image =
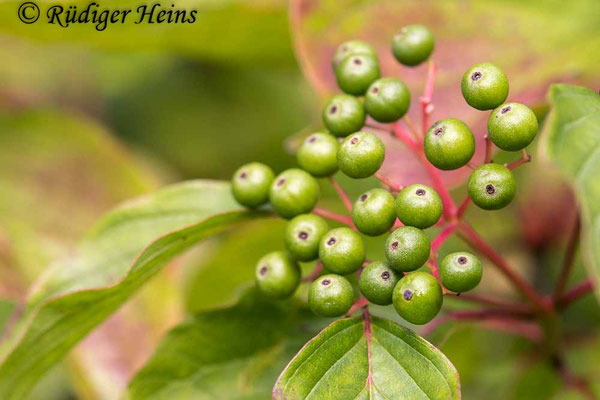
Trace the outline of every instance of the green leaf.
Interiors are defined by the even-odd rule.
[[[583,87],[561,84],[551,86],[549,97],[552,107],[543,129],[543,138],[540,144],[542,153],[558,168],[573,185],[581,208],[582,220],[582,248],[584,261],[591,277],[597,281],[600,274],[600,115],[600,95],[592,90]],[[597,284],[596,294],[600,297],[600,288]]]
[[[15,342],[0,367],[0,398],[9,400],[22,398],[45,371],[61,359],[80,340],[115,311],[171,259],[204,238],[222,231],[233,224],[265,214],[241,210],[232,198],[228,184],[208,181],[195,181],[169,187],[154,194],[128,203],[104,217],[88,235],[73,258],[57,263],[39,283],[30,300],[30,308],[21,334],[15,338]]]
[[[129,386],[127,398],[132,400],[209,399],[269,399],[274,380],[289,360],[322,326],[322,321],[307,310],[295,307],[291,304],[266,300],[254,291],[250,291],[234,307],[197,314],[168,333],[150,360],[133,379]]]
[[[282,373],[274,389],[273,398],[290,400],[301,399],[390,399],[404,398],[413,400],[424,399],[460,399],[460,385],[458,373],[448,359],[435,347],[409,330],[388,320],[373,317],[367,319],[355,318],[339,320],[333,323],[312,340],[299,352]]]

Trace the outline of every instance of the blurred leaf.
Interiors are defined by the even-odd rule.
[[[40,20],[33,24],[24,24],[17,16],[17,10],[22,2],[11,0],[0,3],[0,33],[13,36],[19,36],[50,43],[71,43],[88,47],[122,51],[137,50],[164,51],[217,61],[223,61],[290,64],[292,60],[285,5],[285,1],[274,0],[257,1],[243,0],[190,0],[174,2],[175,8],[189,11],[197,9],[196,21],[192,23],[158,23],[150,24],[146,22],[135,24],[140,19],[136,9],[141,3],[128,0],[124,1],[108,0],[102,2],[98,10],[132,10],[123,23],[109,24],[104,31],[96,31],[96,24],[70,24],[67,28],[48,23],[47,12],[50,7],[57,4],[44,1],[37,3],[41,12]],[[78,11],[83,11],[90,2],[76,0],[63,7],[76,6]],[[160,9],[172,10],[171,3],[164,3]],[[146,3],[149,7],[156,3]]]
[[[163,156],[169,163],[177,167],[189,176],[205,176],[229,179],[234,170],[244,163],[258,160],[267,163],[277,170],[289,166],[292,160],[283,147],[283,142],[286,137],[303,127],[308,117],[309,92],[297,71],[267,69],[250,66],[243,68],[218,65],[203,65],[179,62],[163,74],[143,81],[122,95],[109,101],[109,115],[117,130],[129,141]]]
[[[0,113],[0,203],[0,228],[4,231],[12,263],[20,265],[28,281],[37,275],[44,264],[63,253],[102,212],[124,199],[149,191],[157,186],[157,180],[117,143],[110,136],[106,129],[89,119],[72,114],[49,110],[21,110]]]
[[[412,94],[412,105],[409,115],[415,123],[421,120],[419,98],[423,91],[427,68],[425,64],[414,69],[397,64],[389,49],[392,38],[404,24],[425,23],[436,35],[436,50],[432,56],[439,68],[433,100],[435,106],[432,121],[449,117],[460,118],[470,125],[477,138],[476,161],[483,157],[486,115],[468,107],[461,95],[460,85],[462,74],[470,65],[484,61],[495,62],[506,72],[511,84],[510,101],[519,101],[530,105],[542,101],[548,82],[559,80],[576,80],[589,83],[597,79],[597,66],[600,62],[600,25],[597,17],[600,13],[600,3],[595,0],[560,2],[553,0],[530,0],[516,1],[494,0],[481,1],[419,0],[385,1],[369,0],[292,0],[291,21],[296,50],[303,72],[319,93],[327,96],[335,91],[335,80],[330,61],[336,47],[343,41],[356,38],[369,41],[379,52],[383,76],[397,76],[407,84]],[[429,179],[413,154],[401,144],[389,143],[387,156],[381,172],[399,184],[426,183]],[[471,171],[465,167],[455,171],[440,173],[451,184],[461,183]]]
[[[200,249],[202,257],[193,257],[190,263],[186,266],[188,270],[185,279],[185,298],[186,308],[190,313],[195,313],[231,303],[240,293],[240,288],[254,281],[255,277],[255,267],[258,259],[268,252],[284,249],[283,234],[286,223],[283,219],[272,219],[251,222],[215,238],[216,243],[209,241],[203,243]]]
[[[15,306],[14,302],[10,300],[6,300],[2,299],[0,302],[0,338],[4,331],[5,326],[8,321],[13,313]]]
[[[582,247],[584,259],[591,277],[597,282],[600,274],[600,138],[600,95],[586,88],[562,84],[552,85],[549,95],[552,104],[552,108],[544,127],[543,140],[540,144],[545,155],[573,184],[581,209],[583,223],[582,232]],[[595,292],[600,296],[600,287]]]
[[[372,317],[365,321],[361,318],[353,318],[338,320],[329,326],[307,344],[294,358],[282,373],[274,389],[274,399],[303,399],[307,398],[330,399],[359,399],[388,398],[431,399],[460,399],[460,384],[458,374],[454,367],[443,354],[429,343],[409,330],[388,320]]]
[[[292,307],[288,303],[273,302],[260,297],[254,290],[244,296],[238,304],[230,308],[198,314],[175,328],[167,334],[150,360],[133,379],[129,387],[127,398],[132,400],[187,399],[265,399],[270,397],[273,385],[278,375],[295,352],[320,329],[323,320],[315,317],[309,311]]]
[[[172,258],[206,237],[222,231],[233,224],[258,216],[263,213],[242,211],[232,198],[228,183],[197,181],[177,185],[161,190],[155,194],[132,201],[105,216],[88,235],[72,258],[60,262],[50,269],[36,287],[30,299],[30,309],[22,326],[22,332],[14,337],[14,344],[0,367],[0,399],[21,399],[45,371],[61,359],[81,339],[120,307],[134,293],[159,271]]]

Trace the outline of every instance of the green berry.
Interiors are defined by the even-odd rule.
[[[309,291],[308,300],[311,310],[316,314],[323,317],[338,317],[347,313],[353,304],[354,296],[354,291],[349,281],[342,276],[334,274],[328,274],[318,278],[312,283]]]
[[[255,162],[240,167],[233,175],[231,185],[233,195],[237,202],[247,207],[254,208],[266,203],[269,198],[269,190],[274,178],[274,173],[269,167],[261,163]]]
[[[464,98],[469,105],[474,108],[480,110],[488,110],[496,108],[506,100],[509,92],[509,85],[507,77],[502,70],[492,63],[480,63],[473,66],[467,70],[462,79],[461,89]]]
[[[271,186],[269,198],[272,205],[276,212],[281,216],[288,219],[300,214],[307,213],[311,211],[317,202],[319,197],[319,186],[315,178],[303,170],[297,169],[288,169],[276,177]]]
[[[298,264],[292,259],[288,253],[280,251],[276,251],[263,256],[258,262],[256,268],[256,279],[257,285],[262,292],[270,297],[281,299],[291,296],[299,285],[301,274]]]
[[[409,25],[402,28],[400,32],[393,37],[392,46],[392,52],[396,59],[402,64],[408,66],[415,66],[420,64],[429,58],[435,46],[435,38],[429,29],[423,25]]]
[[[328,225],[323,218],[312,214],[303,214],[295,217],[289,222],[286,228],[284,236],[285,243],[288,250],[294,258],[300,261],[311,261],[318,258],[319,246],[322,237],[326,234],[329,229]]]
[[[389,265],[397,271],[402,272],[407,272],[415,270],[423,266],[428,259],[430,254],[430,242],[428,237],[419,229],[413,227],[405,226],[397,229],[390,235],[386,241],[385,248],[385,252]]]
[[[367,178],[374,174],[381,166],[385,157],[385,147],[382,141],[374,134],[367,132],[357,132],[347,137],[339,148],[337,156],[338,160],[338,165],[341,171],[348,176],[355,179]]]
[[[522,149],[529,145],[534,139],[538,130],[538,122],[536,117],[532,110],[525,105],[518,103],[507,103],[500,106],[493,111],[489,117],[487,126],[489,135],[492,142],[501,149],[509,151],[517,151]]]
[[[394,307],[400,316],[411,324],[422,325],[431,321],[439,312],[443,303],[443,295],[441,287],[435,277],[428,273],[424,272],[413,272],[400,279],[393,292],[393,301]]]
[[[366,235],[373,236],[378,236],[388,231],[393,225],[396,219],[393,196],[387,191],[379,188],[375,188],[362,194],[354,204],[352,211],[352,220],[359,231]]]
[[[380,77],[380,67],[377,58],[371,55],[361,54],[350,55],[343,59],[336,69],[335,73],[338,85],[343,92],[353,95],[363,95],[372,83]]]
[[[334,96],[327,104],[323,111],[323,120],[326,127],[333,135],[340,137],[344,137],[360,130],[364,126],[366,115],[362,104],[356,97],[342,94]]]
[[[396,213],[401,222],[405,225],[415,227],[421,229],[426,229],[436,224],[440,218],[442,213],[442,202],[439,196],[435,190],[428,186],[420,184],[416,184],[404,188],[398,195],[395,202]]]
[[[319,257],[324,267],[328,270],[335,273],[344,275],[352,273],[358,270],[362,265],[365,259],[365,250],[363,242],[360,236],[352,230],[345,227],[330,230],[321,240],[319,248]]]
[[[513,199],[516,193],[516,181],[511,171],[507,168],[499,164],[490,163],[482,165],[473,171],[468,181],[468,193],[473,203],[485,210],[495,210],[500,209],[508,205]]]
[[[366,93],[364,106],[367,113],[375,120],[384,123],[393,122],[403,117],[407,112],[410,106],[410,92],[404,83],[394,78],[383,78],[375,81],[368,89]]]
[[[456,252],[448,255],[443,259],[439,266],[440,279],[444,287],[454,292],[461,293],[474,289],[480,283],[482,276],[482,267],[481,263],[477,257],[467,252]]]
[[[454,118],[448,118],[439,121],[432,125],[427,132],[425,137],[424,146],[425,154],[430,163],[439,169],[444,170],[452,170],[457,169],[467,164],[471,159],[475,151],[475,140],[473,134],[467,125],[463,122]]]
[[[392,304],[392,296],[394,288],[401,277],[401,274],[397,273],[384,262],[374,262],[365,267],[361,274],[359,281],[359,288],[364,297],[372,303],[380,305],[387,305]]]
[[[368,43],[364,41],[358,40],[351,40],[343,43],[338,46],[332,60],[332,65],[334,72],[337,67],[347,56],[352,55],[369,55],[377,58],[377,53],[373,47]]]
[[[331,135],[326,133],[314,133],[307,137],[299,148],[297,154],[297,160],[300,167],[311,174],[316,177],[325,177],[333,174],[338,170],[337,159],[337,152],[339,148],[339,143],[337,139]]]

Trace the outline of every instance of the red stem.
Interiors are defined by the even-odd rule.
[[[568,291],[565,294],[558,302],[557,300],[556,307],[559,309],[564,309],[569,305],[582,297],[590,292],[594,289],[594,284],[592,280],[588,279],[578,284]]]
[[[310,282],[314,281],[317,277],[319,277],[324,268],[321,261],[317,259],[316,265],[313,271],[308,275],[302,278],[303,283],[304,282]]]
[[[471,226],[461,221],[459,229],[459,235],[474,249],[480,252],[488,258],[522,293],[535,307],[544,312],[550,312],[552,308],[551,304],[537,292],[534,289],[530,284],[512,270],[509,264],[485,242]]]
[[[374,175],[376,179],[377,179],[391,191],[394,192],[400,192],[403,188],[403,187],[394,183],[386,177],[378,173]]]
[[[453,296],[457,300],[472,302],[486,305],[488,306],[514,310],[517,313],[524,313],[528,312],[531,313],[532,311],[528,304],[499,299],[483,295],[477,294],[467,293],[463,293],[459,295],[454,293],[448,293],[447,295]]]
[[[333,177],[329,176],[329,180],[334,188],[338,194],[343,203],[349,212],[352,212],[352,207],[353,209],[352,203],[349,197],[346,192]]]
[[[432,185],[441,198],[443,206],[443,214],[446,220],[452,220],[456,214],[456,207],[449,193],[442,180],[438,169],[429,162],[425,156],[424,152],[421,150],[417,154],[425,167],[432,181]]]
[[[392,131],[393,135],[401,141],[414,152],[417,152],[420,146],[412,135],[407,131],[403,127],[399,121],[393,124],[393,129]]]
[[[511,163],[507,164],[504,166],[510,170],[512,170],[518,167],[531,161],[532,157],[532,156],[527,153],[525,149],[523,149],[521,158]]]
[[[327,219],[341,223],[347,225],[356,231],[356,228],[351,218],[346,216],[341,215],[319,207],[315,207],[313,210],[313,213],[321,216]]]
[[[493,151],[493,144],[490,137],[487,134],[483,137],[485,138],[486,148],[484,160],[484,163],[489,163],[492,161]]]
[[[568,279],[574,267],[574,260],[578,243],[579,243],[580,221],[579,216],[576,216],[573,228],[572,229],[567,246],[562,266],[561,272],[558,278],[553,295],[553,299],[555,302],[562,297],[568,281]]]
[[[431,103],[432,99],[436,75],[437,71],[437,67],[431,59],[428,64],[428,70],[426,83],[424,93],[420,100],[422,107],[422,131],[423,137],[428,129],[430,124],[429,119],[430,116],[433,111],[433,107]]]
[[[353,304],[347,313],[347,316],[350,316],[360,309],[364,307],[367,307],[369,303],[368,300],[361,295],[361,297],[356,301]]]
[[[438,234],[433,240],[431,244],[431,253],[437,254],[438,251],[445,242],[454,232],[459,225],[456,223],[450,223],[442,230]]]
[[[458,219],[461,219],[464,215],[471,203],[471,198],[467,195],[461,203],[459,207],[458,208],[457,213],[456,215]]]

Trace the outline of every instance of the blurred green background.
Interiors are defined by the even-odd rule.
[[[382,1],[180,0],[177,6],[199,9],[199,21],[192,26],[124,25],[97,32],[91,26],[55,27],[41,22],[26,26],[16,18],[17,1],[0,3],[0,294],[0,326],[10,327],[20,312],[29,287],[52,260],[68,253],[96,218],[117,203],[175,181],[197,178],[227,179],[239,165],[258,159],[279,171],[293,164],[293,139],[319,127],[319,109],[326,95],[334,90],[328,58],[339,41],[357,37],[369,40],[380,50],[384,72],[406,79],[417,102],[425,69],[410,70],[393,64],[387,48],[391,35],[406,23],[428,23],[439,38],[435,58],[440,64],[435,117],[458,116],[469,121],[482,134],[483,115],[471,112],[460,102],[459,77],[470,64],[486,59],[502,64],[511,79],[511,98],[532,104],[543,119],[547,84],[558,81],[596,86],[600,81],[600,4],[597,0]],[[150,354],[162,334],[187,314],[233,302],[241,286],[251,281],[254,261],[278,245],[283,222],[255,223],[206,242],[168,268],[123,309],[82,342],[69,357],[42,380],[29,399],[115,399]],[[516,203],[501,213],[485,214],[472,210],[469,219],[540,289],[551,287],[571,219],[574,200],[567,185],[540,162],[517,173],[522,190]],[[464,325],[449,324],[429,338],[445,352],[461,372],[464,399],[576,399],[578,395],[562,389],[557,375],[525,340]],[[570,363],[593,382],[600,382],[600,341],[596,334],[600,321],[597,304],[591,297],[571,308],[562,322],[572,330]],[[491,270],[480,290],[509,297],[515,295]],[[416,179],[399,148],[392,176],[401,183]],[[339,179],[354,197],[376,182]],[[223,279],[225,264],[236,270],[235,279]],[[465,245],[456,240],[443,247],[444,254]],[[335,208],[331,189],[324,183],[325,201]],[[138,3],[106,1],[102,5],[124,7]],[[372,240],[370,257],[378,257],[379,241]],[[455,193],[458,199],[465,191],[459,184]],[[39,1],[41,9],[53,3]],[[498,161],[512,156],[501,154]]]

